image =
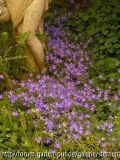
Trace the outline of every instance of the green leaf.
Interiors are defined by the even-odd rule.
[[[116,48],[120,48],[120,44],[115,44],[114,47]]]
[[[25,141],[26,139],[25,135],[24,137],[23,135],[21,138],[22,141]]]
[[[42,133],[47,134],[49,132],[45,131],[42,131]]]
[[[14,141],[13,140],[11,144],[11,141],[6,141],[5,144],[7,147],[7,148],[10,147],[11,148],[16,147],[16,142]]]
[[[0,143],[0,148],[4,148],[8,149],[9,148],[5,145]]]
[[[119,26],[115,26],[118,28],[120,28],[120,25],[117,25]]]
[[[101,103],[105,101],[103,99],[99,99],[98,102]]]
[[[12,137],[12,134],[6,134],[6,137]]]
[[[103,19],[100,17],[98,17],[97,20],[98,23],[101,23]]]
[[[80,32],[84,30],[84,28],[85,28],[83,24],[79,24],[77,28],[79,30],[77,31],[81,31]]]
[[[100,32],[101,29],[100,28],[96,28],[95,30],[95,28],[91,28],[91,30],[87,30],[87,34],[90,36],[91,36],[99,32]]]
[[[76,26],[80,24],[81,22],[80,18],[79,20],[78,20],[72,25],[75,26]]]
[[[108,38],[107,40],[106,38],[105,46],[106,46],[110,43],[114,42],[114,38]]]
[[[24,46],[25,44],[26,39],[28,38],[31,32],[29,31],[27,32],[26,32],[22,34],[19,36],[18,37],[18,41],[17,41],[19,45]]]
[[[97,52],[98,50],[97,46],[96,48],[95,46],[92,50],[92,52]],[[91,56],[95,58],[99,56],[95,54]]]
[[[82,76],[77,76],[76,78],[79,80],[83,80]]]
[[[109,31],[107,30],[102,30],[102,33],[105,35],[107,35]]]
[[[98,37],[96,39],[100,42],[98,43],[102,43],[105,42],[105,38],[103,37]]]
[[[80,11],[80,12],[77,13],[78,17],[82,18],[83,17],[85,16],[85,13],[84,13]]]
[[[110,85],[111,84],[107,82],[105,85],[106,90]]]
[[[0,115],[0,122],[3,122],[3,117],[4,116]]]
[[[111,16],[111,20],[115,20],[116,18],[116,14],[112,14]]]
[[[18,129],[18,125],[15,121],[13,125],[14,130],[17,130]]]
[[[112,8],[110,6],[106,6],[108,7],[105,7],[105,11],[109,13],[110,13]]]
[[[28,150],[31,146],[31,144],[27,141],[29,140],[25,140],[25,143],[21,145],[24,147],[28,148]]]
[[[103,23],[102,28],[102,29],[106,29],[110,27],[110,24],[106,23]]]
[[[103,119],[106,118],[106,114],[104,112],[98,111],[97,114],[97,116]]]
[[[83,21],[88,21],[89,17],[90,16],[87,15],[83,16]]]
[[[37,35],[36,33],[37,38],[40,40],[44,41],[48,40],[48,37],[46,35],[38,33]]]
[[[91,115],[90,120],[95,123],[99,122],[98,121],[97,116],[95,115]]]
[[[117,107],[110,106],[109,108],[112,113],[116,112],[117,111]]]
[[[33,113],[37,112],[35,110],[35,109],[32,108],[31,111]]]
[[[17,138],[17,135],[14,135],[11,137],[11,141],[16,142]]]

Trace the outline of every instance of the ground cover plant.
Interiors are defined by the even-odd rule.
[[[0,143],[1,153],[6,151],[16,151],[17,154],[22,156],[23,153],[31,152],[45,152],[47,151],[53,153],[54,157],[40,157],[40,153],[39,153],[38,157],[30,157],[29,153],[25,155],[31,159],[35,159],[39,158],[43,159],[62,159],[60,160],[69,159],[67,160],[76,159],[106,159],[110,160],[111,158],[101,157],[100,152],[119,152],[120,148],[120,105],[120,92],[119,87],[120,65],[119,60],[117,57],[113,63],[117,78],[113,76],[108,84],[106,80],[105,76],[102,72],[94,73],[97,78],[97,82],[94,82],[94,77],[89,70],[94,70],[94,62],[89,53],[88,47],[92,44],[94,39],[89,38],[83,43],[80,39],[81,35],[74,32],[74,37],[70,27],[65,24],[69,22],[70,13],[63,16],[55,18],[53,25],[49,20],[45,25],[46,36],[50,38],[47,43],[45,63],[46,61],[46,66],[41,75],[36,75],[32,73],[29,74],[29,79],[26,81],[18,81],[15,79],[11,79],[15,89],[9,91],[3,90],[0,95],[0,109],[1,113],[0,118]],[[84,157],[78,152],[93,152],[99,153],[94,157]],[[5,79],[4,75],[1,72],[0,77],[0,84],[4,83]],[[11,158],[16,160],[20,160],[20,157],[14,158],[14,154],[10,154]],[[72,152],[79,153],[71,156]],[[7,159],[9,158],[3,158],[1,154],[1,159]],[[21,160],[27,159],[21,157]],[[117,159],[115,156],[111,159]],[[66,154],[60,155],[66,152]]]
[[[118,0],[112,1],[114,0],[106,1],[102,1],[104,0],[97,1],[91,0],[90,6],[91,7],[82,9],[77,12],[76,13],[74,17],[70,16],[69,20],[65,24],[73,31],[72,33],[71,40],[73,40],[74,36],[80,33],[81,33],[81,36],[76,38],[77,43],[78,42],[82,39],[82,41],[86,42],[87,40],[92,38],[92,43],[89,43],[89,54],[94,66],[92,66],[94,67],[89,69],[90,76],[94,81],[94,85],[97,85],[99,82],[98,75],[100,74],[104,74],[104,79],[102,84],[101,82],[101,87],[105,87],[105,85],[104,85],[107,81],[111,81],[113,79],[117,80],[118,78],[119,80],[119,75],[117,71],[116,66],[114,65],[117,61],[119,62],[120,57],[119,48],[119,44],[120,34],[119,27],[120,21],[119,17],[120,13],[120,7],[119,3],[120,3]],[[114,83],[110,85],[112,85],[115,89],[119,87],[119,86]]]

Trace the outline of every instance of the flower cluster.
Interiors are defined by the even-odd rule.
[[[89,66],[92,66],[92,62],[91,62],[87,53],[84,49],[87,47],[88,43],[84,44],[81,41],[78,45],[68,41],[66,37],[70,37],[70,34],[65,27],[63,32],[62,27],[62,22],[66,20],[66,14],[65,16],[56,20],[60,25],[58,28],[53,25],[45,24],[46,31],[46,35],[49,36],[49,40],[46,52],[46,67],[43,71],[42,75],[36,75],[36,82],[30,78],[35,75],[32,74],[31,73],[27,82],[23,81],[17,84],[17,81],[13,80],[14,85],[15,85],[21,89],[8,92],[8,96],[10,100],[11,106],[13,108],[17,110],[12,113],[15,116],[19,115],[17,111],[18,107],[24,109],[28,115],[33,107],[40,119],[34,119],[33,124],[38,128],[37,122],[40,120],[44,121],[44,125],[42,130],[48,133],[51,133],[57,137],[68,134],[63,143],[67,139],[73,138],[80,141],[79,136],[89,134],[94,130],[91,127],[91,117],[96,111],[96,106],[98,101],[102,99],[107,102],[108,107],[114,104],[111,101],[110,96],[111,88],[109,87],[104,92],[100,87],[94,88],[92,87],[93,81],[88,78],[88,73],[87,71]],[[104,124],[96,125],[96,128],[102,132],[105,132],[107,136],[112,133],[114,126],[112,122],[112,115],[108,115],[109,122],[104,122]],[[48,145],[52,143],[52,137],[48,136],[49,137],[44,138],[40,135],[35,138],[35,142],[39,143],[43,142],[43,143]],[[56,137],[54,143],[53,150],[60,148],[60,143]],[[118,101],[120,96],[118,93],[113,95],[114,101]],[[101,146],[103,147],[107,144],[102,140]],[[99,74],[99,79],[103,79],[103,75]],[[111,83],[114,79],[110,79]],[[81,50],[81,43],[83,47]]]

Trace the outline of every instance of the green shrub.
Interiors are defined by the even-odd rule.
[[[89,8],[85,9],[81,9],[81,10],[77,12],[75,16],[70,16],[68,20],[65,24],[65,25],[69,27],[69,30],[71,30],[71,35],[69,38],[69,40],[80,42],[81,39],[83,42],[87,42],[88,45],[89,55],[93,63],[93,67],[89,69],[89,77],[93,79],[94,81],[94,86],[99,85],[99,77],[98,79],[99,74],[103,74],[104,76],[103,83],[101,83],[101,87],[103,87],[105,83],[109,81],[110,78],[113,78],[115,81],[119,79],[118,67],[117,69],[116,65],[118,65],[119,67],[120,61],[120,46],[119,42],[120,38],[120,30],[119,32],[120,24],[120,17],[119,19],[120,13],[120,2],[117,0],[110,0],[102,1],[104,0],[97,1],[91,0],[91,4],[92,4]],[[77,35],[80,35],[77,39],[73,38]],[[116,89],[117,88],[116,84],[114,85]]]

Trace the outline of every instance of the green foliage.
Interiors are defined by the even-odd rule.
[[[9,151],[16,150],[16,148],[22,152],[24,150],[28,150],[35,145],[34,144],[33,142],[33,146],[31,146],[33,138],[34,138],[33,135],[35,136],[36,134],[35,128],[32,122],[34,115],[25,116],[25,115],[24,111],[23,114],[19,109],[19,116],[16,117],[14,116],[10,113],[11,110],[8,105],[9,110],[5,107],[0,108],[1,115],[0,118],[0,147],[2,150],[0,151]],[[29,129],[28,125],[31,124]],[[21,149],[24,148],[23,150]],[[4,146],[3,144],[4,142]]]
[[[19,37],[18,35],[18,39],[17,42],[20,46],[24,47],[25,46],[25,42],[26,40],[29,36],[31,32],[29,31],[25,33],[20,35]]]
[[[26,57],[27,56],[22,56],[21,54],[23,50],[25,44],[25,40],[26,40],[30,33],[30,32],[25,33],[18,37],[18,39],[17,44],[15,41],[13,46],[12,46],[10,41],[8,32],[1,32],[0,35],[0,74],[3,74],[5,79],[0,82],[0,86],[1,86],[0,90],[1,92],[5,89],[10,88],[8,89],[12,89],[12,85],[11,78],[21,79],[20,78],[22,73],[25,72],[31,72],[31,70],[29,66],[25,65],[26,64],[24,60]],[[7,79],[7,84],[6,82]],[[13,40],[14,42],[14,39]]]
[[[37,32],[36,36],[41,42],[45,44],[46,47],[47,45],[48,39],[49,39],[46,35],[38,33]]]
[[[97,1],[91,0],[91,4],[92,4],[89,8],[83,9],[79,11],[73,16],[69,16],[68,21],[63,24],[69,28],[69,32],[71,32],[71,36],[68,37],[68,40],[77,43],[81,42],[81,40],[86,44],[90,59],[93,63],[93,66],[88,68],[88,70],[89,78],[93,80],[93,84],[91,86],[95,88],[99,87],[102,88],[102,92],[105,92],[110,87],[112,88],[110,94],[105,94],[110,98],[106,99],[95,100],[96,108],[95,112],[91,117],[90,119],[91,123],[91,127],[94,133],[95,126],[100,124],[100,125],[104,124],[102,123],[107,120],[109,115],[112,115],[114,120],[113,121],[115,124],[113,136],[117,137],[116,133],[119,132],[120,126],[119,119],[120,121],[120,114],[118,110],[118,106],[120,106],[120,104],[119,100],[115,100],[114,95],[119,92],[120,82],[117,81],[120,80],[120,73],[118,73],[118,71],[120,64],[120,42],[119,44],[120,36],[120,1],[114,0],[106,0],[108,1],[101,0]],[[106,138],[107,138],[104,134],[104,132],[100,133],[100,130],[98,130],[98,135],[94,136],[99,138],[102,136]],[[111,150],[112,152],[112,147],[108,146],[107,146],[109,151]],[[104,76],[100,80],[99,76],[100,74]],[[114,141],[114,145],[116,145],[116,144]],[[117,144],[119,147],[120,145],[118,144]],[[112,81],[109,80],[112,79]],[[106,98],[105,95],[104,98]]]
[[[69,37],[69,41],[70,40],[78,42],[82,39],[83,42],[87,42],[88,43],[88,47],[90,58],[91,59],[93,63],[93,67],[91,68],[90,66],[89,71],[89,77],[93,79],[94,81],[95,86],[100,84],[99,83],[99,78],[97,78],[99,74],[103,74],[104,78],[103,83],[104,83],[108,82],[109,78],[115,78],[115,80],[119,78],[117,71],[118,70],[114,63],[118,62],[119,65],[120,63],[120,53],[119,55],[120,45],[119,41],[120,39],[120,30],[119,32],[120,24],[120,17],[119,19],[120,11],[120,2],[117,0],[112,0],[102,1],[104,0],[97,1],[91,0],[91,4],[92,4],[89,8],[78,11],[75,16],[70,16],[66,24],[65,25],[69,26],[69,30],[71,30],[71,37]],[[77,35],[80,35],[77,39],[73,38]]]
[[[109,96],[109,100],[100,99],[98,100],[94,99],[93,102],[96,106],[95,113],[92,113],[90,119],[91,133],[81,134],[77,139],[71,138],[67,141],[68,133],[63,133],[60,137],[48,132],[41,129],[45,126],[44,122],[40,119],[40,117],[33,108],[34,104],[31,103],[30,110],[31,112],[26,114],[26,111],[28,108],[22,106],[22,100],[18,100],[14,105],[12,109],[7,95],[3,95],[3,98],[0,102],[0,147],[1,151],[7,151],[11,152],[20,150],[20,152],[41,152],[50,151],[53,147],[56,136],[62,146],[58,149],[56,149],[58,153],[65,153],[71,154],[77,152],[78,157],[75,156],[67,157],[68,160],[75,159],[93,159],[91,156],[90,158],[84,157],[78,153],[83,152],[101,152],[101,148],[105,148],[108,152],[115,152],[117,145],[118,151],[120,148],[120,142],[111,143],[110,137],[115,137],[120,138],[119,134],[117,134],[120,130],[120,113],[117,108],[117,106],[120,106],[120,102],[114,100],[113,95],[115,90],[119,89],[119,84],[116,82],[119,77],[119,73],[117,73],[118,68],[114,65],[117,61],[119,64],[119,55],[117,52],[119,49],[119,45],[118,40],[120,39],[112,38],[117,35],[117,31],[119,34],[119,26],[116,30],[115,25],[118,26],[119,21],[114,18],[113,22],[110,19],[117,7],[115,5],[115,1],[100,1],[90,0],[94,5],[85,11],[79,11],[75,17],[70,17],[66,25],[68,25],[71,32],[71,36],[69,36],[69,40],[76,42],[79,42],[81,38],[85,41],[89,40],[89,38],[93,37],[93,43],[89,43],[90,57],[93,62],[94,62],[94,66],[89,69],[89,75],[93,80],[93,84],[90,86],[100,86],[105,91],[110,85],[113,89]],[[17,65],[21,63],[21,59],[26,58],[19,55],[19,52],[21,52],[24,45],[25,40],[29,34],[23,35],[20,38],[20,42],[16,43],[10,47],[8,41],[9,41],[8,37],[9,31],[7,35],[5,31],[1,34],[3,37],[1,48],[0,69],[2,68],[2,73],[6,76],[11,75],[11,76],[15,75],[18,76],[19,68],[16,74],[16,68],[21,67]],[[103,126],[103,121],[107,122],[111,122],[115,124],[114,128],[114,132],[111,132],[111,135],[107,137],[106,128],[104,131],[96,128],[97,124]],[[35,142],[35,137],[39,136],[43,139],[49,136],[52,138],[52,142],[47,145],[42,141],[40,144]],[[92,111],[87,110],[82,106],[76,106],[73,104],[70,109],[67,113],[71,112],[76,108],[78,112],[82,111],[88,114]],[[47,103],[55,102],[57,100],[51,97],[49,97],[44,99],[44,102]],[[27,88],[22,88],[16,87],[15,93],[17,96],[17,92],[23,93]],[[102,138],[105,138],[107,143],[105,147],[101,147]],[[37,35],[40,40],[47,40],[46,36],[41,35]],[[61,113],[60,119],[66,123],[68,121],[67,117],[63,117]],[[67,158],[62,155],[58,154],[60,160],[64,160]],[[107,29],[109,20],[113,29]],[[11,159],[15,160],[25,160],[26,158],[13,158]],[[12,112],[18,110],[19,115],[15,116]],[[104,24],[104,17],[106,20],[106,25],[104,29],[101,28]],[[58,156],[54,155],[57,157],[48,158],[52,160],[58,159]],[[101,80],[98,76],[99,74],[103,74],[103,78]],[[109,115],[113,116],[112,120],[107,120]],[[76,76],[77,80],[82,80],[80,76]],[[75,117],[74,122],[78,121],[79,117]],[[115,80],[112,82],[107,81],[111,78]],[[116,13],[117,19],[119,14],[119,9]],[[81,37],[74,38],[75,36],[81,34]],[[74,95],[71,95],[71,100],[74,100]],[[98,159],[104,159],[104,157],[95,157]],[[62,81],[63,77],[59,77],[59,81]],[[0,84],[3,84],[4,79],[2,79]],[[33,124],[33,120],[37,120],[35,124]],[[112,47],[113,53],[109,52]],[[107,45],[111,45],[111,48],[107,47]],[[67,124],[67,129],[71,128]],[[41,157],[40,159],[45,159],[45,157]],[[107,104],[112,101],[111,105]],[[54,122],[59,123],[59,120]],[[29,159],[37,159],[35,158],[28,158]],[[101,18],[104,13],[105,16]],[[104,5],[109,4],[107,7]],[[20,68],[24,68],[24,64],[23,66]],[[0,154],[0,160],[2,157]],[[117,159],[112,157],[112,159]]]
[[[20,152],[22,156],[23,152],[25,152],[29,153],[30,152],[37,154],[37,152],[50,152],[50,150],[56,137],[54,134],[42,130],[44,123],[36,113],[33,108],[32,110],[31,108],[31,113],[27,114],[19,109],[18,110],[19,115],[16,116],[12,114],[12,110],[9,105],[7,107],[3,106],[4,107],[0,107],[0,141],[0,159],[2,159],[2,153],[5,152],[9,152],[18,153],[18,160],[22,160],[23,158],[19,156],[19,152]],[[98,139],[101,140],[104,136],[108,144],[106,145],[106,149],[110,152],[114,152],[114,145],[113,147],[109,145],[110,139],[109,141],[109,137],[110,136],[106,137],[105,136],[105,132],[95,131],[95,125],[97,124],[101,124],[104,122],[102,121],[98,121],[96,117],[98,116],[94,114],[94,115],[91,116],[91,120],[90,124],[92,127],[92,133],[85,134],[81,134],[81,135],[77,140],[73,138],[70,138],[69,141],[65,141],[63,145],[62,143],[64,138],[65,140],[67,136],[68,135],[64,133],[62,136],[57,137],[58,138],[60,143],[61,143],[61,148],[57,149],[57,154],[54,154],[54,156],[49,158],[51,160],[57,159],[59,157],[60,160],[62,160],[66,159],[66,155],[68,160],[71,160],[71,157],[74,157],[74,159],[80,159],[85,158],[82,152],[101,152],[101,148],[99,142],[98,144]],[[48,137],[48,136],[52,138],[52,140],[51,144],[45,145],[43,142],[39,144],[35,142],[35,137],[39,136],[43,138]],[[117,134],[118,130],[119,132],[120,120],[119,114],[110,122],[114,122],[115,124],[114,130],[116,130],[116,135],[111,135],[115,137],[117,136]],[[36,124],[36,125],[33,124],[33,120],[34,120],[37,119]],[[99,156],[100,159],[104,159],[104,157]],[[30,160],[34,159],[32,158],[34,157],[29,157]],[[13,160],[17,160],[17,158],[12,158]],[[74,142],[74,146],[70,145]],[[63,153],[67,153],[64,156]],[[71,154],[74,154],[74,156],[71,156]],[[45,158],[48,158],[47,154]],[[7,157],[3,159],[8,159],[8,157]],[[117,142],[118,146],[119,142]],[[95,132],[96,134],[93,133]],[[79,153],[77,154],[74,153]],[[87,160],[87,156],[86,159]]]
[[[37,35],[36,35],[39,40],[44,41],[48,40],[48,37],[43,34],[38,33]]]

